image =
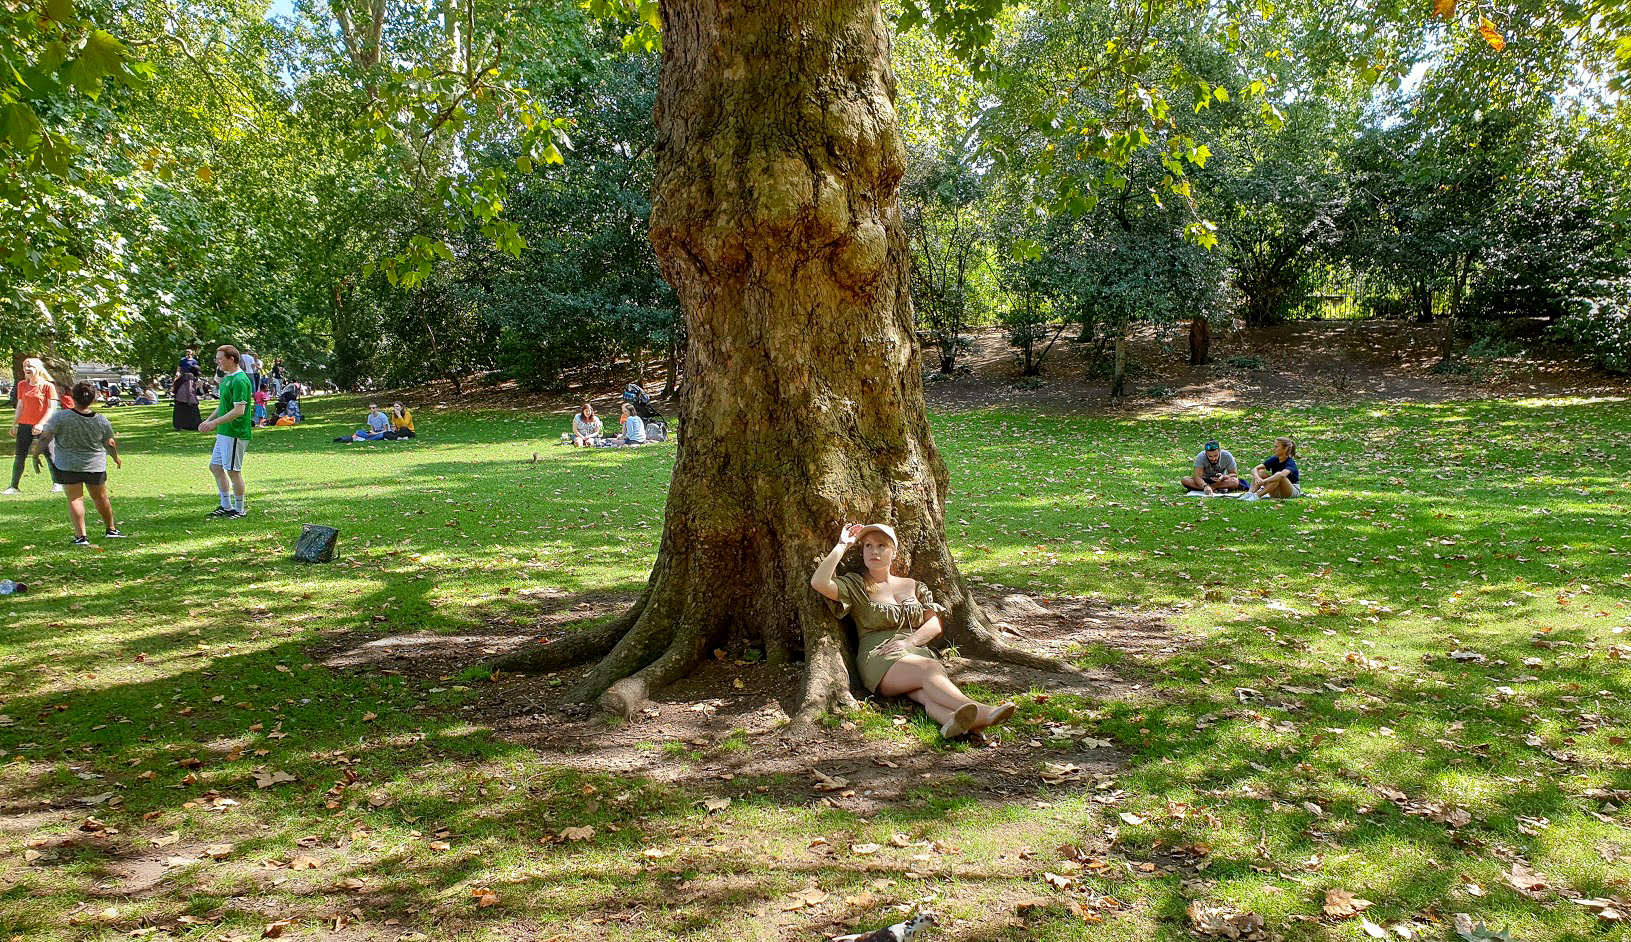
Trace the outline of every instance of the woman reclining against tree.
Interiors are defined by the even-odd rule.
[[[1003,722],[1015,711],[1012,702],[989,707],[970,699],[950,680],[936,654],[925,645],[943,632],[941,620],[948,610],[934,602],[930,589],[912,579],[891,574],[897,551],[895,530],[884,524],[844,525],[837,544],[818,567],[810,582],[814,589],[829,600],[837,616],[852,615],[858,631],[857,665],[867,689],[889,696],[904,695],[922,704],[930,717],[941,724],[942,736],[953,738]],[[834,575],[845,553],[859,540],[866,572]]]

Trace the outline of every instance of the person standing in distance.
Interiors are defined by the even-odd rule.
[[[199,431],[216,435],[210,466],[218,487],[220,506],[208,514],[210,518],[240,519],[246,517],[245,486],[242,474],[242,466],[253,425],[251,414],[252,389],[248,376],[241,367],[239,351],[229,343],[217,348],[215,355],[216,366],[224,375],[220,385],[218,405],[214,416],[199,425]]]
[[[3,493],[8,496],[18,494],[27,456],[35,436],[44,430],[45,424],[58,409],[57,391],[42,361],[36,357],[27,357],[23,363],[23,378],[17,385],[17,410],[10,434],[15,440],[15,457],[10,486]]]

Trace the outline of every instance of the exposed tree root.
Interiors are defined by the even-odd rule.
[[[814,725],[822,716],[854,709],[859,705],[852,692],[846,634],[836,619],[819,617],[807,623],[804,635],[806,665],[801,705],[789,730],[790,735],[802,737],[814,733]]]
[[[599,658],[607,654],[627,632],[640,606],[637,602],[632,611],[602,626],[577,632],[549,643],[529,643],[496,658],[488,663],[490,670],[524,674],[538,674],[551,672]]]
[[[958,648],[960,654],[974,658],[1048,672],[1067,674],[1081,674],[1079,669],[1060,659],[1019,648],[1002,641],[993,630],[984,624],[971,598],[953,610],[947,636]]]

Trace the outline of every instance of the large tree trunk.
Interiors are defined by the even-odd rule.
[[[571,693],[626,715],[638,711],[651,693],[686,674],[712,647],[762,646],[771,663],[805,659],[807,678],[801,720],[851,702],[847,638],[808,581],[845,521],[891,521],[900,533],[900,570],[929,584],[951,611],[946,633],[966,653],[1056,668],[1054,661],[1007,648],[988,630],[947,549],[943,525],[947,475],[929,432],[907,281],[908,249],[896,196],[905,161],[895,113],[889,34],[877,0],[773,0],[748,6],[716,0],[664,0],[663,63],[656,113],[659,146],[650,238],[686,315],[687,339],[678,451],[658,557],[643,597],[625,617],[584,637],[527,647],[495,663],[505,670],[553,669],[606,652]]]

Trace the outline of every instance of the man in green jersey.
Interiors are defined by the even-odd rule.
[[[226,344],[218,347],[215,356],[216,367],[225,375],[220,384],[218,405],[214,415],[199,425],[199,431],[205,433],[216,432],[216,438],[210,466],[216,480],[221,504],[207,516],[211,518],[246,518],[245,486],[242,474],[242,464],[253,424],[251,415],[252,389],[248,376],[241,368],[240,353],[233,345]]]

